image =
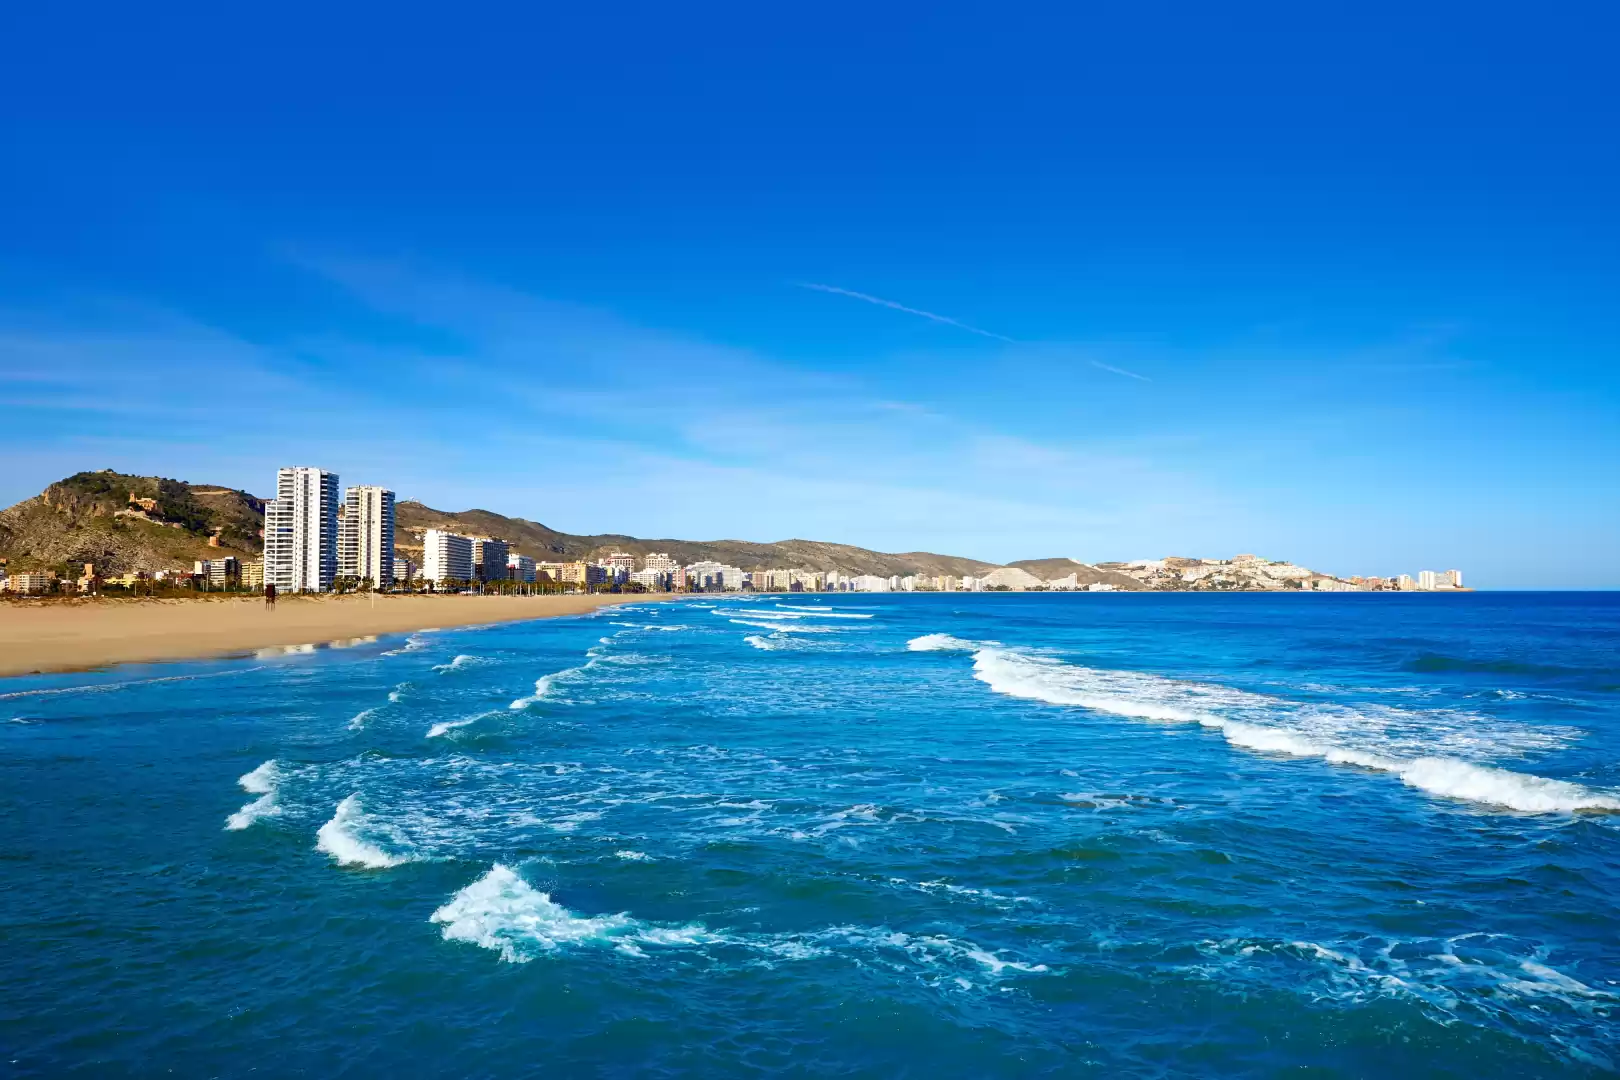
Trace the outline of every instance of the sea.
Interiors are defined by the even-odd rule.
[[[606,608],[593,615],[302,646],[235,658],[0,681],[0,1074],[9,1076],[882,1077],[1602,1077],[1620,1069],[1620,594],[1001,594],[714,596]]]

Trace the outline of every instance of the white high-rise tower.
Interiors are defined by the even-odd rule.
[[[331,590],[337,572],[339,479],[337,474],[311,467],[286,467],[278,470],[276,498],[266,503],[264,583],[284,592],[318,592]]]
[[[339,527],[338,574],[342,577],[369,580],[375,588],[389,587],[393,581],[395,493],[379,486],[355,486],[347,489],[344,514]]]

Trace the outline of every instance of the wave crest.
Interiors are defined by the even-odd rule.
[[[387,868],[410,861],[408,857],[395,855],[385,851],[365,838],[361,832],[370,824],[364,814],[357,794],[351,794],[338,805],[333,817],[318,829],[316,849],[330,855],[341,865],[355,865],[371,868]]]
[[[1002,695],[1151,721],[1197,724],[1220,732],[1229,744],[1246,750],[1321,760],[1395,775],[1406,785],[1445,797],[1527,813],[1620,812],[1620,794],[1593,790],[1579,784],[1424,751],[1433,746],[1475,754],[1483,750],[1516,754],[1559,745],[1559,732],[1522,726],[1483,729],[1484,717],[1440,711],[1417,712],[1385,706],[1362,708],[1304,703],[1217,685],[1173,679],[1142,672],[1087,668],[1025,650],[931,633],[907,643],[912,651],[972,651],[975,678]]]
[[[238,779],[238,783],[245,792],[261,796],[246,804],[228,817],[224,827],[230,831],[241,831],[263,817],[280,815],[282,809],[277,802],[276,791],[281,778],[280,767],[275,759],[269,759]]]

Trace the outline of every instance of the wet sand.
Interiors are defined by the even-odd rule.
[[[327,643],[372,635],[579,614],[610,604],[666,599],[668,595],[598,595],[513,597],[495,596],[334,596],[282,598],[273,610],[267,610],[262,599],[108,600],[0,603],[0,676],[92,669],[120,663],[165,661],[234,654],[268,647]]]

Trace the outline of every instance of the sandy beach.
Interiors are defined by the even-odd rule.
[[[605,605],[669,598],[661,595],[602,595],[564,596],[410,596],[286,597],[270,611],[259,598],[220,600],[94,600],[60,603],[0,603],[0,676],[90,669],[121,663],[165,661],[238,653],[266,647],[330,643],[371,635],[581,614]]]

